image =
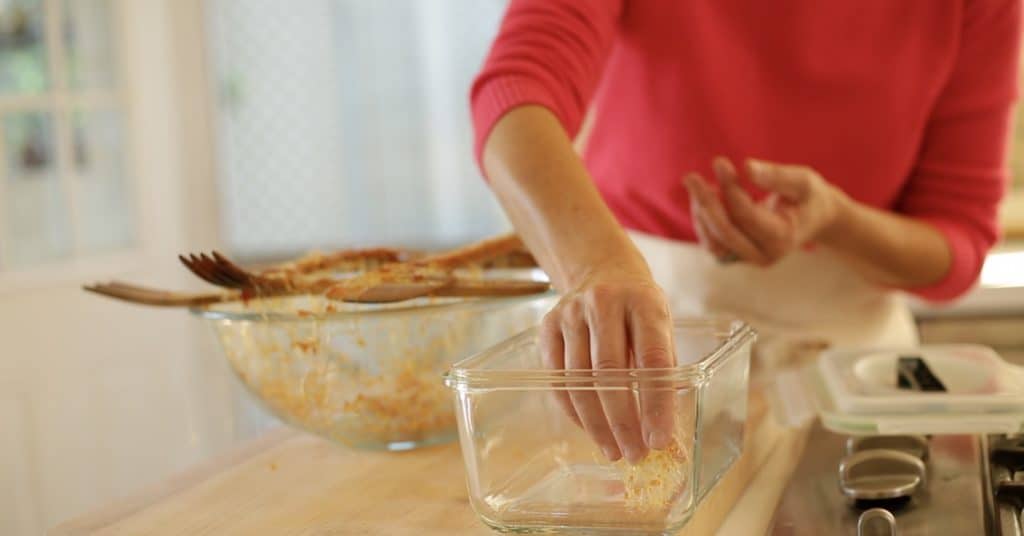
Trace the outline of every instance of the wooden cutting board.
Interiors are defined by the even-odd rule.
[[[300,535],[483,535],[494,534],[477,519],[468,502],[460,451],[457,444],[400,453],[383,453],[348,450],[311,435],[283,428],[228,455],[205,464],[134,497],[56,527],[50,534],[63,535],[95,534],[100,535]],[[688,535],[708,535],[716,531],[784,434],[770,419],[764,398],[755,392],[751,399],[744,455],[705,500],[682,533]]]

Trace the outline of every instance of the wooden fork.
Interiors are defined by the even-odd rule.
[[[155,306],[174,307],[194,307],[223,302],[236,301],[242,299],[242,293],[237,291],[227,291],[212,293],[197,293],[177,292],[161,290],[115,281],[82,286],[84,290],[128,302]]]
[[[526,252],[520,238],[513,233],[484,240],[453,250],[420,258],[412,261],[388,263],[350,278],[341,280],[327,277],[314,279],[297,277],[298,273],[252,272],[239,266],[218,252],[179,255],[180,261],[194,274],[213,285],[250,292],[256,294],[299,293],[322,294],[331,299],[350,302],[373,303],[393,302],[427,296],[509,296],[544,292],[550,287],[547,283],[514,280],[484,281],[456,278],[451,272],[458,267],[483,264],[499,258]],[[387,254],[393,250],[378,250]]]
[[[347,280],[327,277],[313,278],[297,278],[287,274],[262,274],[249,271],[239,266],[217,251],[213,251],[210,255],[204,253],[185,255],[179,255],[179,259],[192,273],[211,284],[222,287],[239,290],[247,290],[259,295],[289,293],[322,294],[335,287],[346,284],[354,292],[353,297],[363,294],[354,290],[358,288],[365,291],[374,286],[364,273]],[[429,292],[441,287],[446,281],[434,283],[422,292]],[[373,283],[384,282],[384,278],[376,278]],[[388,282],[397,282],[397,278],[392,277]],[[348,294],[338,294],[338,299]],[[382,295],[387,298],[389,292]],[[403,266],[397,264],[388,266]]]
[[[204,253],[199,254],[179,255],[179,260],[194,274],[205,281],[217,286],[235,289],[252,289],[262,293],[282,291],[294,287],[291,277],[284,274],[275,275],[271,274],[263,275],[251,272],[240,267],[218,252],[214,251],[209,256]],[[300,289],[309,292],[322,292],[338,281],[333,279],[329,279],[319,285],[313,285],[321,280],[310,281]]]
[[[181,260],[194,274],[215,285],[242,290],[251,290],[258,295],[266,293],[294,293],[323,294],[333,300],[364,303],[387,303],[428,296],[509,296],[545,292],[549,287],[548,283],[542,282],[515,280],[480,280],[454,277],[450,273],[428,266],[395,264],[347,279],[322,278],[306,281],[269,277],[250,272],[240,267],[215,250],[209,256],[205,254],[181,256]]]
[[[491,297],[529,295],[547,291],[550,285],[542,282],[513,280],[497,280],[481,281],[456,278],[444,285],[436,283],[380,283],[372,287],[338,286],[328,292],[330,299],[358,303],[387,303],[428,296],[465,297]],[[232,290],[214,293],[191,293],[160,290],[116,281],[83,286],[84,290],[116,299],[133,303],[167,307],[194,307],[242,300],[245,296],[244,292]],[[259,294],[259,297],[267,297],[305,294],[304,292],[292,290]]]
[[[523,249],[522,243],[516,235],[510,234],[485,240],[447,252],[429,256],[407,263],[391,263],[358,275],[355,279],[370,280],[377,278],[389,278],[391,282],[396,282],[400,273],[415,283],[420,283],[428,279],[438,278],[446,281],[451,278],[444,273],[458,267],[486,262],[501,256],[507,256]],[[322,292],[339,283],[337,279],[327,278],[305,281],[293,279],[289,273],[264,272],[259,274],[242,268],[217,251],[213,251],[209,256],[205,253],[184,255],[179,255],[179,259],[193,274],[214,285],[227,288],[242,289],[249,288],[266,292],[277,292],[289,289],[299,289],[314,293]],[[430,284],[436,288],[444,286],[441,281]]]

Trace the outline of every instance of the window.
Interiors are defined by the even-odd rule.
[[[131,249],[136,243],[132,190],[124,162],[125,135],[122,131],[122,102],[113,50],[113,0],[0,0],[0,213],[0,271],[15,271],[39,265]]]
[[[474,163],[467,91],[495,32],[506,3],[502,0],[410,0],[382,2],[363,0],[312,0],[300,2],[254,2],[250,0],[218,0],[207,3],[216,102],[217,159],[224,239],[229,250],[242,257],[268,257],[306,249],[371,244],[402,244],[429,247],[448,245],[499,232],[507,224]]]

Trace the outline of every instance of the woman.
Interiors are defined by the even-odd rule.
[[[671,314],[733,313],[753,322],[768,340],[822,340],[842,344],[914,343],[912,318],[895,289],[933,300],[949,300],[966,291],[976,279],[987,251],[997,239],[996,208],[1006,186],[1005,149],[1014,98],[1021,11],[1019,0],[783,0],[512,0],[492,49],[471,91],[479,161],[513,224],[565,297],[542,323],[542,346],[551,366],[573,368],[663,367],[672,364]],[[609,458],[636,460],[670,442],[670,400],[647,397],[636,407],[628,397],[572,393],[560,399],[567,412],[594,437]],[[589,109],[593,121],[582,160],[572,146]]]

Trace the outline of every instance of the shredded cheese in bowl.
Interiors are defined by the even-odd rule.
[[[443,383],[443,375],[453,362],[495,344],[535,324],[552,304],[551,294],[524,297],[470,300],[426,299],[395,305],[369,305],[340,303],[318,296],[252,299],[245,303],[228,304],[194,311],[209,321],[232,368],[251,392],[282,420],[346,445],[363,448],[399,450],[449,441],[457,436],[452,396]]]

